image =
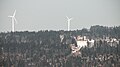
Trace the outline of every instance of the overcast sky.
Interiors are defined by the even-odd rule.
[[[73,19],[71,22],[71,30],[77,29],[88,28],[93,25],[113,26],[119,26],[120,24],[120,0],[0,0],[0,32],[3,31],[1,32],[7,31],[11,31],[11,18],[8,18],[8,15],[13,15],[15,8],[16,10],[16,16],[15,16],[18,22],[18,23],[14,25],[16,26],[15,29],[17,31],[26,31],[26,30],[30,31],[47,30],[67,30],[67,20],[66,16],[74,18]]]

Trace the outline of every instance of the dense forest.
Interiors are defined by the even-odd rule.
[[[110,63],[114,63],[113,67],[117,67],[117,63],[118,65],[120,62],[120,44],[117,44],[117,47],[111,47],[107,45],[107,43],[99,41],[99,43],[95,43],[94,47],[92,48],[83,48],[80,50],[82,54],[82,56],[71,56],[71,50],[70,45],[73,41],[72,36],[78,36],[78,35],[82,36],[86,36],[90,39],[103,39],[106,37],[112,38],[116,38],[119,42],[120,40],[120,26],[116,26],[112,27],[103,26],[95,25],[96,26],[91,26],[90,29],[88,29],[84,28],[80,30],[67,31],[61,30],[57,31],[49,30],[51,31],[45,30],[43,32],[43,30],[36,32],[23,31],[9,32],[6,33],[2,32],[0,34],[0,66],[7,67],[46,67],[81,67],[83,66],[88,67],[90,66],[89,65],[98,66],[99,64],[104,65],[104,63],[108,64],[108,66],[106,67],[109,67]],[[96,60],[94,59],[99,57],[97,56],[104,56],[108,58],[108,57],[113,56],[112,58],[114,59],[110,60],[112,59],[105,60],[100,62],[100,60]],[[60,35],[64,35],[64,38],[62,42],[61,41]],[[89,56],[89,60],[87,59]],[[88,65],[88,66],[84,66],[87,65]],[[90,59],[91,58],[93,59]],[[110,61],[112,62],[109,62]]]

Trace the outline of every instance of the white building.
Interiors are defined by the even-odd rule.
[[[89,45],[87,46],[90,48],[92,48],[94,45],[94,40],[92,39],[90,40],[88,40]]]
[[[79,48],[87,46],[87,41],[77,41],[77,45]]]

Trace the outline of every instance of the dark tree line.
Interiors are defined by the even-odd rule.
[[[120,26],[109,27],[96,25],[97,26],[91,26],[90,31],[91,35],[97,37],[101,37],[106,36],[111,37],[120,38]]]

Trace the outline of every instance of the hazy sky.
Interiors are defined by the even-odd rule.
[[[120,24],[120,0],[0,0],[0,32],[3,31],[1,32],[7,31],[11,31],[11,18],[8,18],[8,15],[13,15],[14,10],[16,9],[16,16],[15,16],[18,22],[19,23],[15,24],[15,30],[19,31],[23,31],[27,30],[31,31],[36,30],[34,31],[43,30],[47,30],[45,29],[52,30],[67,30],[67,20],[66,16],[74,18],[73,19],[71,22],[71,27],[72,31],[74,29],[88,28],[92,25],[96,25],[113,26],[119,26]]]

